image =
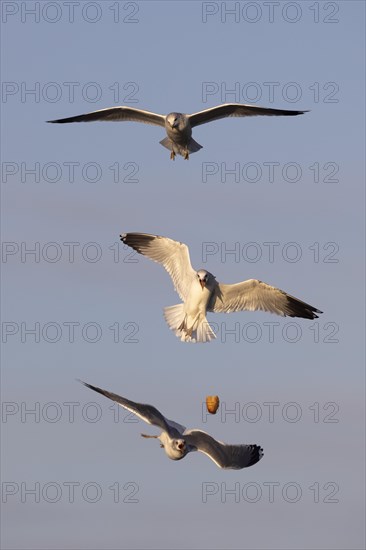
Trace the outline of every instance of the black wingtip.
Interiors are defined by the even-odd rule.
[[[319,318],[320,317],[316,314],[323,314],[323,311],[319,310],[315,308],[312,311],[314,320],[315,318]]]
[[[60,124],[76,122],[80,122],[82,121],[81,117],[85,116],[83,115],[77,115],[79,116],[65,118],[61,119],[57,119],[45,121],[48,123],[56,123]]]
[[[137,251],[137,252],[142,253],[141,249],[152,241],[158,238],[162,238],[157,235],[150,234],[144,233],[136,233],[133,232],[129,233],[123,233],[120,235],[120,239],[123,243]]]
[[[306,318],[312,320],[318,318],[318,314],[324,313],[320,310],[290,295],[287,295],[288,308],[285,314],[290,317]]]
[[[264,452],[262,447],[258,445],[255,444],[251,446],[253,447],[252,454],[252,458],[250,464],[249,463],[250,466],[255,464],[261,460],[264,455]]]
[[[102,389],[92,385],[88,383],[83,381],[80,379],[75,379],[78,381],[82,384],[90,389],[99,393],[103,395],[107,395],[106,394],[105,390]]]
[[[80,382],[82,384],[87,387],[92,388],[90,389],[95,389],[95,387],[80,379],[76,378],[76,381]]]
[[[55,120],[47,120],[46,123],[62,123],[63,121],[62,119],[59,119]]]
[[[303,111],[288,111],[284,113],[284,116],[295,116],[302,115],[311,111],[305,110]]]
[[[310,112],[310,110],[283,110],[281,113],[282,116],[295,116],[302,115],[306,113]]]

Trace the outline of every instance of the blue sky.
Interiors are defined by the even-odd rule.
[[[64,2],[2,2],[2,321],[2,479],[3,503],[2,546],[7,549],[72,548],[198,548],[315,549],[364,547],[364,106],[364,4],[360,2],[280,2],[272,7],[263,2],[80,2],[72,8]],[[219,328],[218,340],[206,345],[184,345],[169,331],[162,314],[163,307],[180,302],[164,269],[141,256],[131,258],[119,240],[119,233],[128,231],[155,233],[188,243],[194,268],[204,267],[225,283],[258,277],[325,311],[316,322],[248,312],[207,317]],[[45,121],[124,103],[164,114],[174,110],[190,113],[227,101],[254,102],[264,106],[311,111],[301,117],[230,119],[195,128],[194,137],[204,148],[187,161],[169,161],[169,152],[158,144],[165,135],[161,128],[132,124],[47,125]],[[220,471],[204,454],[190,454],[182,463],[169,461],[156,442],[142,439],[139,432],[157,433],[140,422],[133,423],[122,410],[117,423],[115,406],[75,382],[76,377],[159,409],[166,415],[190,427],[203,428],[222,441],[256,443],[264,447],[264,460],[246,471]],[[207,418],[202,414],[202,403],[208,394],[219,394],[222,404],[217,415]],[[209,243],[214,243],[215,255],[203,257]],[[70,496],[70,482],[75,483],[73,500]]]

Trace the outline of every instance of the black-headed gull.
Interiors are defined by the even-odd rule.
[[[192,138],[192,128],[209,122],[228,117],[242,117],[263,115],[268,116],[293,116],[303,114],[308,111],[276,109],[244,104],[224,104],[192,114],[186,114],[174,112],[164,115],[127,106],[119,106],[107,108],[76,116],[54,120],[46,121],[52,123],[64,123],[98,121],[133,121],[165,127],[167,136],[159,143],[171,151],[170,157],[174,160],[177,153],[188,160],[190,153],[196,152],[203,147]]]
[[[89,384],[80,380],[82,384],[112,400],[147,423],[156,426],[163,431],[160,435],[152,435],[140,434],[146,438],[152,438],[159,439],[161,446],[169,458],[173,460],[180,460],[186,456],[189,452],[198,451],[205,454],[219,467],[225,469],[240,469],[254,465],[263,457],[263,449],[259,446],[255,444],[251,444],[229,445],[216,440],[205,432],[196,429],[188,430],[183,426],[166,418],[154,407],[150,405],[136,403],[118,395]]]
[[[297,317],[309,319],[317,318],[321,311],[277,288],[255,279],[251,279],[235,284],[225,284],[217,282],[215,276],[203,269],[197,271],[192,268],[188,248],[185,244],[166,237],[141,233],[126,233],[119,236],[123,242],[138,252],[163,265],[171,277],[176,291],[184,303],[164,308],[164,316],[168,325],[183,342],[206,342],[216,337],[206,318],[206,312],[225,313],[242,311],[247,310],[252,311],[261,310],[283,316]]]

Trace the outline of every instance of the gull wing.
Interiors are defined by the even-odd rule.
[[[179,436],[183,436],[182,435],[186,429],[186,427],[176,422],[166,418],[167,419],[165,419],[167,423],[172,430],[176,430],[179,434]],[[174,433],[174,437],[177,437],[176,433],[175,435]]]
[[[252,279],[240,283],[228,285],[226,284],[218,284],[214,292],[207,309],[213,312],[234,312],[246,310],[253,311],[260,310],[269,312],[283,316],[298,317],[310,319],[318,318],[317,313],[323,313],[314,307],[294,297],[279,289],[258,280]]]
[[[125,106],[116,106],[118,107],[107,108],[76,116],[48,121],[50,123],[65,123],[80,122],[103,121],[132,121],[161,126],[165,127],[165,116],[147,111]]]
[[[104,390],[100,388],[79,380],[82,384],[91,389],[118,403],[120,406],[134,414],[139,418],[149,424],[156,426],[169,433],[171,432],[169,421],[152,405],[136,403],[114,393]]]
[[[294,116],[302,114],[308,111],[291,110],[275,109],[262,107],[254,105],[231,103],[229,104],[224,104],[198,112],[187,116],[188,116],[191,126],[193,127],[227,117],[236,117],[257,116],[261,115],[270,116]]]
[[[208,434],[200,430],[189,430],[184,435],[185,440],[191,451],[196,450],[205,454],[219,467],[225,469],[240,469],[254,465],[263,457],[263,449],[259,446],[255,444],[248,445],[244,444],[236,445],[229,445],[222,442],[218,441]]]
[[[120,236],[121,240],[126,244],[138,252],[163,265],[163,266],[169,274],[173,282],[174,286],[182,301],[186,300],[193,279],[197,276],[191,265],[188,247],[183,243],[164,237],[155,235],[140,233],[125,233]]]

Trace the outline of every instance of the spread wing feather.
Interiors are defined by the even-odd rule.
[[[147,423],[156,426],[169,433],[169,425],[167,419],[153,406],[145,404],[136,403],[114,393],[102,389],[87,383],[80,380],[81,383],[87,387],[95,391],[116,402],[125,409],[134,414]]]
[[[310,305],[294,297],[279,289],[258,280],[251,279],[240,283],[228,285],[226,284],[218,284],[208,306],[208,310],[219,313],[226,312],[226,313],[247,310],[251,311],[260,310],[277,314],[277,315],[313,319],[318,317],[317,313],[322,313],[321,311]]]
[[[236,117],[257,116],[261,115],[270,116],[294,116],[302,114],[308,111],[288,110],[267,108],[254,105],[231,103],[233,104],[224,104],[211,108],[189,115],[188,115],[191,127],[193,127],[227,117]]]
[[[183,302],[186,300],[190,286],[196,274],[191,265],[188,247],[183,243],[164,237],[155,235],[139,233],[128,233],[121,235],[121,240],[126,244],[138,252],[163,265],[171,277],[175,288]]]
[[[89,122],[94,121],[132,121],[161,126],[165,127],[165,116],[147,111],[130,107],[119,106],[117,107],[107,108],[76,116],[48,121],[46,122],[55,123]]]
[[[238,445],[229,445],[216,440],[208,434],[200,430],[190,430],[183,434],[186,442],[192,449],[190,450],[196,450],[205,454],[219,467],[225,469],[240,469],[251,466],[258,462],[263,457],[263,449],[259,446],[255,444],[248,445],[244,444]]]
[[[186,429],[186,427],[174,421],[165,418],[154,406],[146,404],[142,404],[131,401],[123,397],[113,393],[79,380],[85,386],[95,391],[116,402],[121,406],[141,419],[149,424],[157,426],[168,433],[172,437],[177,437],[177,432],[180,436]]]

